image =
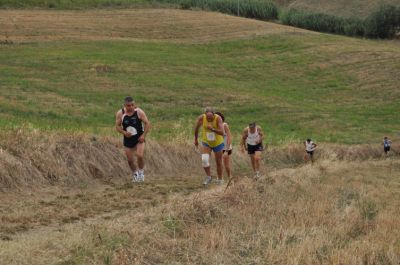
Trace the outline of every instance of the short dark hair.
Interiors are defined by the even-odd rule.
[[[125,103],[129,103],[134,102],[133,98],[130,96],[126,96],[128,97],[125,97],[124,101]]]
[[[221,117],[222,121],[225,122],[225,118],[223,114],[220,112],[218,112],[214,113]]]

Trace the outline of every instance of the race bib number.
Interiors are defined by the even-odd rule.
[[[130,126],[126,128],[127,132],[131,133],[132,137],[133,136],[137,135],[137,131],[134,127]]]
[[[208,132],[207,135],[207,140],[210,141],[215,141],[216,140],[216,136],[214,132]]]

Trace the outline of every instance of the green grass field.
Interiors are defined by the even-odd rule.
[[[237,138],[247,123],[255,120],[265,128],[269,143],[276,144],[290,140],[296,140],[311,136],[318,141],[349,143],[377,142],[385,135],[396,137],[400,129],[398,112],[400,101],[398,86],[400,65],[399,42],[362,40],[321,34],[294,33],[290,34],[278,34],[250,39],[198,44],[186,44],[166,42],[98,41],[55,41],[0,45],[0,127],[4,129],[13,127],[36,128],[47,130],[83,131],[95,134],[116,135],[113,128],[115,114],[126,95],[132,95],[148,115],[154,126],[151,137],[164,140],[178,137],[190,140],[193,122],[205,106],[209,105],[224,112]]]

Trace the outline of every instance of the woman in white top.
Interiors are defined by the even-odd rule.
[[[232,138],[230,130],[228,123],[225,122],[225,118],[223,114],[220,112],[216,112],[216,114],[220,116],[223,122],[224,132],[224,140],[223,159],[224,167],[226,172],[229,179],[231,178],[231,159],[230,157],[232,153]]]
[[[245,148],[247,150],[250,157],[255,179],[258,179],[260,175],[260,171],[261,153],[263,150],[263,146],[262,142],[264,138],[264,134],[259,126],[257,126],[255,122],[249,124],[249,126],[244,129],[242,136],[241,145],[241,149],[243,153]]]

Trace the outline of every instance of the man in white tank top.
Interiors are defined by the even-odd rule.
[[[259,126],[257,126],[255,122],[249,124],[249,126],[245,128],[242,135],[241,146],[242,153],[246,149],[251,159],[251,163],[254,173],[254,177],[257,181],[260,175],[260,165],[262,157],[261,156],[263,150],[263,146],[262,142],[264,138],[264,134]]]
[[[314,150],[315,150],[317,146],[309,137],[304,143],[305,148],[306,152],[305,158],[309,158],[313,164],[314,160],[313,156],[314,154]]]

